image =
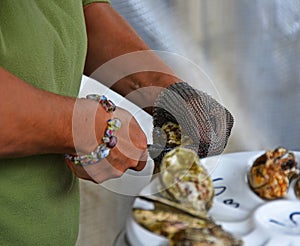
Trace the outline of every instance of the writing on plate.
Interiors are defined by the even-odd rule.
[[[300,227],[300,225],[296,220],[297,217],[300,223],[300,212],[296,211],[298,212],[291,212],[288,217],[288,222],[285,222],[279,221],[275,219],[269,219],[269,222],[283,227],[292,228]]]
[[[224,195],[227,189],[228,189],[226,185],[221,182],[225,180],[221,177],[217,178],[215,178],[212,180],[214,184],[215,196],[219,196],[223,194]],[[234,200],[234,198],[229,197],[222,200],[225,205],[231,206],[235,208],[239,208],[240,207],[240,203]]]

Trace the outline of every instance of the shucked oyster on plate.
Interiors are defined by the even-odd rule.
[[[241,241],[236,239],[230,234],[226,232],[219,226],[209,219],[199,219],[182,213],[171,211],[173,212],[162,210],[148,210],[134,209],[133,216],[138,223],[147,229],[159,235],[166,236],[169,240],[169,245],[174,246],[178,245],[182,246],[187,245],[192,246],[202,246],[206,245],[217,246],[235,246],[242,245]]]
[[[294,154],[288,150],[281,147],[276,148],[276,149],[268,151],[256,159],[253,164],[248,174],[248,178],[249,184],[253,191],[259,196],[264,199],[273,200],[273,199],[282,198],[286,196],[291,180],[296,177],[299,173],[299,169],[297,167],[297,163]]]

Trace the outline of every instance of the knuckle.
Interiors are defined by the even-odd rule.
[[[133,160],[129,162],[129,164],[128,168],[136,168],[138,166],[138,162],[137,161],[133,161]]]
[[[96,184],[101,184],[103,182],[100,180],[91,180]]]
[[[114,169],[113,173],[112,171],[112,178],[117,178],[121,177],[124,173],[126,171],[121,170],[123,171],[117,169]]]
[[[145,150],[147,147],[147,139],[145,134],[143,133],[145,132],[141,132],[141,134],[137,135],[136,136],[137,140],[136,138],[137,141],[136,141],[140,149],[141,149]]]

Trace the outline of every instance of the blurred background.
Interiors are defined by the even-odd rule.
[[[187,1],[173,0],[129,0],[125,1],[111,0],[112,5],[134,28],[149,45],[153,50],[166,51],[178,54],[201,68],[208,75],[217,91],[219,101],[231,111],[235,119],[235,123],[229,143],[224,152],[249,151],[267,149],[279,146],[283,146],[292,150],[300,150],[300,8],[300,0],[191,0]],[[117,194],[106,189],[86,182],[81,182],[81,224],[78,245],[112,245],[117,233],[124,228],[124,222],[130,209],[132,197]],[[197,88],[205,90],[202,82],[195,77],[193,81],[187,81]],[[188,74],[190,69],[186,65],[183,69]]]

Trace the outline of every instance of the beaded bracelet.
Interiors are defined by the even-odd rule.
[[[105,131],[104,136],[102,139],[102,143],[92,152],[88,154],[84,155],[77,155],[65,154],[66,161],[71,161],[72,164],[84,166],[93,164],[98,163],[101,159],[105,158],[109,155],[110,151],[117,143],[117,138],[118,137],[114,136],[115,131],[120,129],[121,125],[121,121],[116,118],[107,120],[107,127]],[[94,100],[98,102],[102,105],[106,112],[111,112],[115,111],[116,107],[114,103],[106,98],[105,96],[101,95],[94,94],[90,94],[85,97],[88,99]]]

